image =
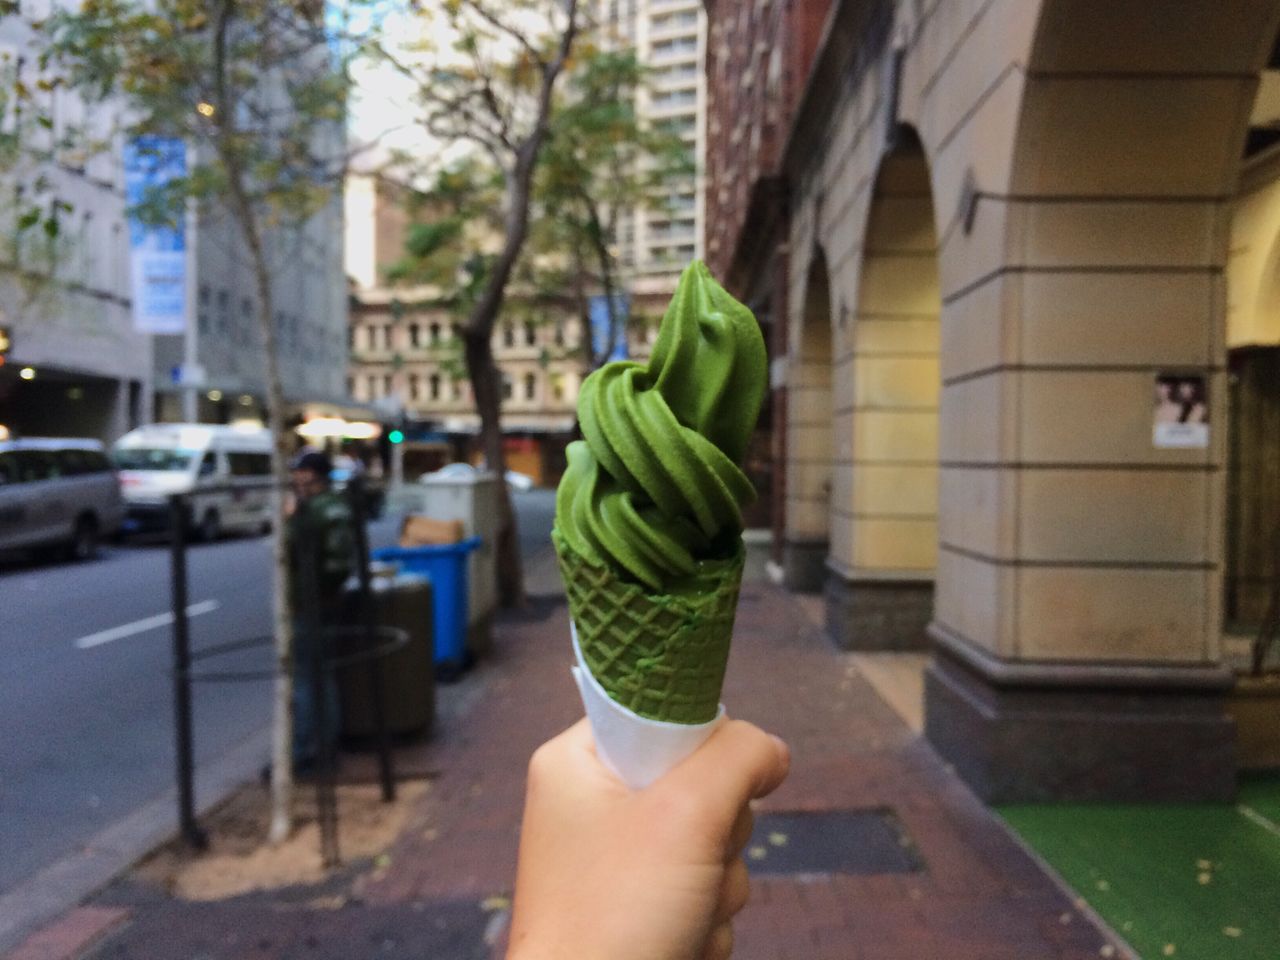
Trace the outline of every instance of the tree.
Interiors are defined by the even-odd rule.
[[[536,183],[535,198],[547,236],[541,243],[568,252],[568,277],[552,275],[550,281],[575,292],[584,331],[591,331],[590,292],[599,290],[608,316],[608,337],[599,339],[584,334],[581,348],[587,373],[606,362],[623,329],[620,302],[627,299],[626,278],[617,261],[616,242],[622,213],[642,207],[670,209],[670,192],[691,182],[695,168],[688,145],[671,129],[643,124],[636,113],[636,98],[646,81],[645,71],[632,51],[589,50],[577,59],[565,92],[554,114],[544,159]]]
[[[569,61],[580,26],[577,0],[443,0],[438,10],[419,9],[421,36],[448,37],[447,46],[377,44],[376,53],[393,69],[412,83],[423,129],[447,148],[467,143],[485,156],[500,179],[501,219],[495,249],[465,257],[453,282],[469,300],[462,335],[465,361],[481,423],[482,444],[488,467],[502,477],[507,467],[501,428],[502,381],[493,356],[491,339],[528,237],[535,172],[548,136],[557,84]],[[524,591],[516,522],[506,485],[500,482],[500,532],[496,551],[500,598],[509,606],[523,603]]]
[[[68,237],[62,229],[63,217],[72,211],[71,205],[57,197],[49,169],[69,143],[70,136],[58,138],[47,105],[61,81],[47,73],[39,63],[29,63],[6,50],[0,54],[0,185],[0,276],[8,281],[9,295],[0,314],[0,320],[13,320],[57,293],[58,265],[68,261]],[[0,16],[16,17],[16,3],[0,0]]]
[[[273,501],[274,624],[276,669],[272,755],[272,841],[283,840],[290,831],[293,645],[294,618],[288,589],[289,549],[283,486],[291,451],[286,428],[270,247],[285,237],[299,238],[317,213],[333,202],[344,164],[343,126],[350,54],[341,27],[321,0],[86,0],[78,12],[59,12],[42,26],[49,42],[47,55],[63,66],[67,80],[91,100],[122,99],[125,106],[122,136],[172,138],[187,143],[187,172],[145,200],[143,216],[174,221],[194,204],[205,214],[231,218],[247,256],[252,273],[268,403],[268,424],[274,437],[272,461],[277,484]]]

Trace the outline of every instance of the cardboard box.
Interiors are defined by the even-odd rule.
[[[440,520],[417,514],[409,514],[405,518],[401,527],[399,545],[405,547],[451,544],[459,542],[464,538],[464,526],[461,520]]]

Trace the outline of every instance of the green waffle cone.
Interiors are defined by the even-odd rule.
[[[582,654],[590,671],[613,700],[644,718],[677,723],[700,724],[713,720],[717,714],[730,645],[745,556],[740,540],[735,556],[726,560],[704,561],[676,593],[652,594],[639,584],[620,579],[607,567],[590,561],[571,550],[555,530],[553,537]]]

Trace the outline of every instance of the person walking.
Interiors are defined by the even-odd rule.
[[[354,569],[353,518],[345,498],[331,488],[332,461],[322,452],[308,449],[296,457],[289,467],[293,499],[289,510],[290,588],[294,614],[293,763],[297,772],[307,772],[336,742],[340,707],[335,676],[323,667],[322,658],[329,648],[324,631],[340,622],[341,588]]]

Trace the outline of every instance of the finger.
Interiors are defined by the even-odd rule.
[[[678,765],[662,782],[663,787],[702,796],[714,808],[738,809],[754,798],[763,797],[777,788],[786,777],[790,762],[789,750],[781,740],[744,721],[729,721],[722,724],[700,748]]]
[[[731,832],[726,852],[727,860],[731,861],[737,859],[745,848],[751,837],[754,829],[754,816],[750,806],[744,806],[739,813]]]
[[[726,924],[744,908],[749,900],[750,890],[749,874],[745,862],[741,859],[736,859],[727,868],[720,892],[713,921],[718,924]]]
[[[734,938],[731,924],[725,923],[714,928],[709,937],[702,956],[702,960],[730,960],[732,952]]]

